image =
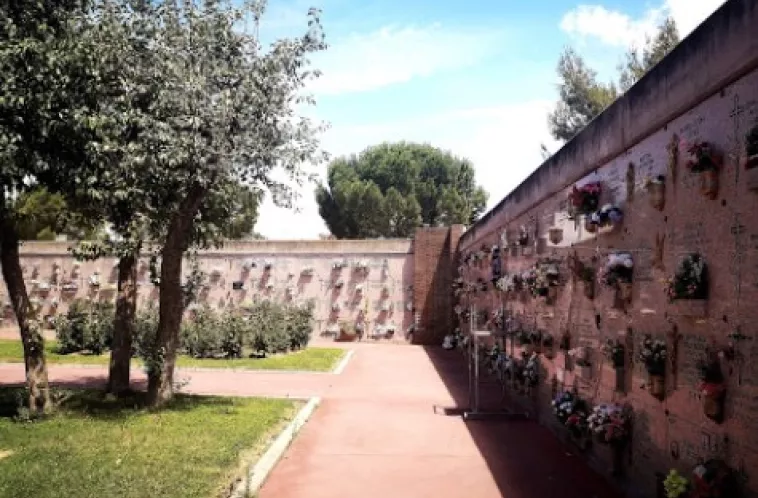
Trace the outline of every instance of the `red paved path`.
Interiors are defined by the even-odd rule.
[[[455,406],[454,396],[463,396],[466,380],[460,353],[414,347],[354,344],[355,354],[342,375],[285,373],[181,371],[179,378],[190,378],[183,390],[188,392],[244,395],[299,396],[319,395],[323,403],[300,433],[261,491],[260,498],[535,498],[615,498],[619,496],[578,458],[569,455],[549,432],[535,423],[526,421],[465,422],[460,418],[435,414],[434,406]],[[50,366],[51,381],[103,383],[105,369]],[[0,383],[23,382],[23,367],[19,365],[0,365]]]

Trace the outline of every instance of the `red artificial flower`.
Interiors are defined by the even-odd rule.
[[[720,383],[701,382],[699,388],[700,392],[704,395],[710,397],[717,397],[722,396],[726,389],[724,385]]]

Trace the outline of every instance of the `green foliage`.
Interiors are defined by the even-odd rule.
[[[469,161],[428,145],[402,142],[393,144],[387,143],[368,148],[360,154],[336,159],[329,164],[326,184],[316,188],[316,197],[320,214],[333,235],[338,238],[410,237],[416,227],[425,224],[433,226],[459,223],[468,225],[476,220],[486,207],[487,195],[483,188],[475,184],[473,165]]]
[[[667,17],[660,25],[656,34],[652,39],[648,37],[646,44],[641,51],[637,48],[633,47],[627,52],[625,64],[619,67],[619,85],[621,92],[625,92],[649,71],[654,66],[659,62],[679,43],[680,39],[677,27],[673,18]]]
[[[58,233],[73,238],[93,237],[96,232],[94,225],[71,211],[62,195],[52,193],[42,186],[20,194],[13,202],[12,209],[19,236],[23,240],[54,240]]]
[[[206,307],[200,306],[192,310],[190,318],[183,320],[180,337],[180,349],[189,356],[195,358],[241,358],[245,350],[258,355],[284,353],[301,349],[307,346],[312,328],[314,304],[308,303],[301,306],[263,301],[248,306],[239,312],[218,312]],[[84,353],[99,355],[111,346],[113,331],[114,311],[113,304],[75,300],[71,305],[67,314],[58,318],[55,323],[59,354]],[[135,321],[133,344],[133,355],[146,360],[151,356],[154,347],[158,324],[158,310],[152,305],[138,311]]]
[[[597,81],[597,72],[590,68],[579,54],[571,48],[566,48],[559,58],[557,69],[558,75],[561,81],[558,86],[559,92],[559,100],[554,110],[549,114],[548,119],[551,134],[556,140],[569,141],[617,98],[620,90],[624,93],[651,68],[663,59],[680,41],[675,21],[668,17],[659,27],[658,32],[652,39],[648,39],[646,45],[641,52],[633,46],[627,54],[625,63],[619,67],[619,85],[613,83],[607,84]]]
[[[687,492],[689,485],[688,480],[680,474],[675,469],[671,469],[664,482],[664,489],[666,493],[666,498],[680,498]]]
[[[153,304],[139,310],[136,314],[133,331],[133,356],[143,358],[148,357],[155,343],[158,327],[159,317],[158,310]]]
[[[559,100],[554,111],[549,114],[549,123],[551,134],[558,140],[569,140],[580,131],[596,116],[615,100],[617,93],[613,84],[607,85],[597,81],[597,72],[588,67],[580,55],[571,48],[566,48],[559,59],[557,71],[561,81],[559,85]]]
[[[194,316],[191,320],[187,320],[183,322],[180,336],[182,347],[188,355],[197,358],[208,358],[216,356],[221,352],[222,337],[226,335],[221,329],[220,316],[215,312],[207,308],[199,308],[193,312]]]
[[[214,357],[237,358],[241,357],[245,348],[259,355],[282,353],[303,348],[307,345],[312,327],[313,308],[312,303],[300,306],[263,301],[246,306],[243,313],[229,313],[221,314],[203,306],[193,311],[194,318],[183,323],[181,335],[181,348],[190,356],[197,358],[207,358]]]
[[[72,302],[66,315],[56,318],[55,329],[59,347],[59,353],[63,354],[78,353],[87,353],[98,355],[110,347],[113,335],[114,309],[113,304],[106,302],[92,302],[84,300],[77,300]]]

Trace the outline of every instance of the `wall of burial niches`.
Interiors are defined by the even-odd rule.
[[[459,274],[470,287],[480,279],[489,283],[487,290],[462,293],[459,304],[489,313],[502,309],[529,330],[540,330],[555,337],[554,353],[541,356],[542,373],[539,387],[516,401],[537,413],[540,420],[561,435],[566,434],[552,413],[550,402],[557,390],[575,388],[591,405],[612,401],[634,409],[631,443],[623,453],[624,477],[613,477],[632,496],[655,496],[656,473],[676,468],[688,475],[697,463],[711,459],[722,459],[739,475],[746,496],[758,496],[758,272],[758,191],[748,189],[745,169],[739,164],[745,156],[745,135],[758,121],[758,72],[753,71],[653,131],[648,136],[579,179],[577,185],[600,181],[603,189],[600,205],[610,203],[621,208],[625,219],[614,229],[588,233],[583,224],[569,219],[567,211],[572,182],[554,190],[545,188],[542,197],[517,214],[505,207],[464,236],[459,247]],[[518,274],[545,258],[556,263],[561,271],[555,302],[497,290],[492,284],[491,247],[500,246],[503,274]],[[703,317],[668,302],[662,280],[673,275],[681,258],[699,252],[708,264],[710,282],[706,313]],[[626,306],[616,300],[615,290],[598,283],[594,300],[585,296],[584,283],[574,278],[569,266],[571,256],[599,271],[611,253],[628,252],[634,259],[632,297]],[[709,199],[701,193],[699,177],[688,172],[686,144],[707,140],[724,157],[716,199]],[[697,366],[708,352],[718,353],[726,387],[723,423],[717,423],[705,416]],[[662,401],[651,395],[647,373],[638,359],[641,341],[647,333],[665,342],[671,355],[666,365],[665,392]],[[626,372],[617,384],[616,371],[600,349],[610,338],[626,345]],[[570,348],[588,346],[591,371],[582,373],[557,346],[564,333],[570,337]],[[583,454],[593,465],[606,474],[612,465],[609,448],[596,444]],[[660,211],[652,205],[653,198],[644,185],[646,177],[665,176],[665,204]],[[526,247],[516,244],[522,229],[529,235]],[[483,261],[464,262],[473,255],[483,256]],[[671,143],[679,154],[672,162]],[[476,327],[485,326],[483,316]]]
[[[327,335],[338,321],[354,322],[361,311],[365,315],[366,335],[381,335],[383,340],[388,327],[394,326],[396,330],[390,340],[404,340],[404,332],[412,322],[413,257],[410,240],[376,240],[372,241],[272,241],[228,243],[222,250],[200,251],[198,258],[199,266],[207,275],[208,290],[201,295],[200,302],[220,310],[233,309],[252,301],[265,299],[303,303],[310,300],[315,304],[314,336]],[[35,242],[22,245],[22,263],[27,286],[33,299],[40,302],[43,316],[65,313],[69,302],[77,298],[116,300],[116,259],[77,263],[68,252],[69,242],[40,243]],[[149,259],[147,255],[141,259],[139,269],[139,304],[144,306],[151,302],[157,303],[159,289],[150,282]],[[3,307],[3,327],[16,327],[4,282],[0,282],[0,301]],[[91,287],[90,280],[96,273],[100,282],[99,288]],[[189,272],[189,264],[184,264],[184,272]]]

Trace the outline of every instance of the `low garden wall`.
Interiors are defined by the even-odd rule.
[[[351,325],[362,321],[365,325],[364,336],[389,341],[405,341],[405,332],[413,322],[413,257],[411,240],[329,241],[259,241],[227,243],[222,250],[201,251],[196,258],[199,266],[206,276],[204,288],[196,305],[207,305],[216,310],[231,309],[248,306],[257,301],[268,300],[297,303],[313,302],[314,307],[314,336],[334,336],[341,323]],[[22,264],[28,288],[42,315],[52,317],[66,312],[68,304],[79,298],[98,300],[115,300],[117,271],[115,258],[106,258],[91,262],[77,262],[69,253],[70,242],[27,242],[22,245]],[[139,304],[143,307],[150,302],[157,302],[159,288],[151,282],[150,259],[147,254],[141,258],[139,266]],[[0,301],[3,308],[3,326],[14,327],[15,323],[4,282],[0,281]],[[184,266],[185,275],[191,266],[188,261]]]
[[[758,167],[758,149],[758,36],[758,4],[748,0],[730,0],[644,78],[542,166],[460,239],[457,291],[463,325],[468,310],[475,309],[476,327],[489,327],[505,336],[506,350],[525,366],[534,351],[539,366],[534,385],[520,384],[518,400],[562,436],[570,434],[564,420],[559,421],[550,402],[564,390],[594,406],[613,402],[632,416],[625,446],[614,453],[607,445],[586,446],[586,437],[573,438],[588,461],[614,479],[632,496],[661,496],[661,475],[675,468],[689,478],[697,465],[708,462],[707,481],[726,468],[744,489],[744,496],[757,496],[758,442],[758,368],[753,358],[758,354],[758,222]]]

